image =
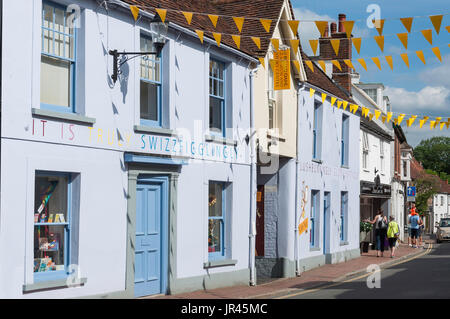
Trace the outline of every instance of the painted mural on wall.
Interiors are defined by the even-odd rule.
[[[303,180],[302,184],[302,188],[301,211],[302,212],[298,222],[298,228],[299,234],[300,236],[303,232],[307,233],[309,220],[306,216],[305,207],[306,209],[307,201],[308,188],[307,184],[305,187],[305,183]]]

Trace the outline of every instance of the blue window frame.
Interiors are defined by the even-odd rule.
[[[340,223],[340,238],[341,242],[342,242],[347,240],[347,227],[346,223],[348,211],[348,192],[341,192],[341,202]]]
[[[314,110],[313,129],[313,159],[319,160],[320,158],[321,136],[321,105],[317,101],[314,106]]]
[[[61,173],[37,171],[35,177],[34,247],[34,258],[33,269],[35,282],[55,280],[65,278],[68,276],[70,261],[71,227],[72,183],[72,176],[68,173]]]
[[[348,166],[348,150],[349,144],[348,146],[349,132],[349,116],[343,114],[342,119],[341,143],[341,165],[344,166]]]
[[[41,108],[61,112],[66,112],[70,113],[75,112],[76,43],[76,29],[68,23],[70,13],[66,11],[66,7],[55,3],[44,1],[42,8],[41,41],[42,41],[41,56],[41,67],[40,96]]]
[[[214,59],[210,59],[209,78],[209,128],[211,133],[216,135],[225,136],[225,64]]]
[[[156,127],[162,127],[162,78],[161,67],[162,63],[161,52],[158,56],[150,55],[142,56],[140,66],[140,121],[141,125]],[[155,50],[151,37],[141,34],[140,39],[140,48],[141,52],[154,52]]]
[[[319,207],[320,199],[320,191],[316,190],[312,190],[311,193],[311,203],[310,224],[310,247],[312,248],[317,247],[318,244],[317,239],[317,230],[318,224],[317,217],[319,216],[318,212],[320,211]]]
[[[226,216],[226,184],[222,182],[209,181],[208,221],[208,248],[209,260],[221,259],[225,257],[225,240],[226,226],[225,222]]]

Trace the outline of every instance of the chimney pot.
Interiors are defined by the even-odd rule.
[[[346,21],[346,15],[344,14],[339,14],[339,32],[345,32],[345,29],[343,25],[343,22]]]
[[[324,37],[324,38],[328,38],[329,36],[329,27],[328,22],[325,30]]]
[[[335,34],[337,31],[337,24],[334,22],[332,22],[330,27],[331,31],[331,35]]]

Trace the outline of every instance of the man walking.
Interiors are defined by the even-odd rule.
[[[411,210],[411,215],[409,218],[409,223],[411,227],[411,236],[413,248],[418,248],[417,243],[418,234],[420,225],[419,226],[420,220],[420,218],[417,212],[416,211],[415,204],[411,205],[413,206]]]

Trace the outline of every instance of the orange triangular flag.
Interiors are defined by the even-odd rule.
[[[313,96],[315,92],[315,89],[311,88],[310,89],[310,97],[314,97]]]
[[[275,51],[278,51],[279,49],[279,39],[277,38],[272,38],[271,41],[273,48],[274,46]]]
[[[360,54],[361,44],[361,40],[363,39],[359,38],[352,38],[352,42],[354,46],[358,53],[359,54]]]
[[[299,74],[300,72],[300,64],[298,60],[294,60],[293,63],[298,72]]]
[[[361,114],[365,117],[369,116],[368,115],[369,109],[365,107],[362,107],[362,109]]]
[[[197,34],[202,44],[203,44],[203,42],[204,32],[200,30],[195,30],[195,31]]]
[[[401,57],[408,68],[409,68],[409,59],[407,54],[406,53],[402,53],[404,54],[401,54]]]
[[[391,69],[392,71],[393,69],[393,60],[392,56],[385,56],[385,58],[387,62]]]
[[[335,97],[331,97],[331,106],[334,106],[335,101],[336,103],[337,98]]]
[[[375,36],[374,38],[380,48],[383,53],[384,49],[384,36],[380,35],[381,36]]]
[[[347,101],[343,101],[343,110],[345,111],[349,102]]]
[[[428,30],[421,30],[421,32],[427,41],[432,45],[432,30],[430,29],[426,29]]]
[[[137,6],[131,5],[130,4],[130,9],[135,21],[137,20],[139,13],[139,8]]]
[[[410,127],[413,123],[417,117],[418,116],[414,115],[412,116],[411,117],[411,118],[407,120],[407,126]]]
[[[164,22],[165,22],[166,15],[167,13],[167,9],[155,8],[155,10],[158,14],[160,17],[163,23]]]
[[[188,24],[189,25],[190,25],[192,20],[193,14],[192,12],[182,12]]]
[[[337,67],[341,72],[342,70],[342,69],[340,64],[337,60],[333,60],[331,61],[333,65]]]
[[[299,46],[299,40],[297,39],[291,39],[290,42],[292,49],[293,53],[296,54],[297,54]]]
[[[412,24],[413,22],[413,18],[411,17],[407,18],[402,18],[400,19],[402,23],[408,32],[409,34],[411,31]]]
[[[381,36],[383,32],[384,24],[385,20],[383,19],[379,20],[373,20],[374,25],[380,36]]]
[[[255,44],[258,48],[258,49],[262,49],[261,48],[260,38],[258,37],[251,37],[251,38]]]
[[[258,58],[262,66],[265,68],[265,59],[262,57],[260,57]]]
[[[339,53],[340,41],[340,39],[334,39],[330,40],[332,47],[336,55],[336,57]]]
[[[441,124],[440,122],[440,130],[442,130],[444,125],[446,124],[446,122],[442,122]]]
[[[419,50],[421,51],[416,51],[416,53],[419,59],[425,64],[426,64],[426,62],[424,56],[423,51]]]
[[[393,114],[392,112],[387,112],[387,120],[386,118],[387,122],[389,122]]]
[[[437,34],[439,34],[442,21],[443,15],[434,15],[429,17],[435,29]]]
[[[439,47],[436,47],[432,48],[432,50],[433,52],[439,60],[441,63],[442,61],[442,59]]]
[[[241,37],[238,35],[232,35],[232,37],[238,49],[240,49],[240,43]]]
[[[315,56],[316,55],[317,55],[318,42],[320,41],[317,40],[309,40],[310,45],[312,50]]]
[[[446,30],[450,33],[450,26],[446,26]]]
[[[233,19],[237,28],[240,33],[241,33],[243,26],[245,18],[243,17],[233,17]]]
[[[387,116],[386,118],[386,116],[382,116],[382,122],[385,123],[386,121]]]
[[[212,23],[215,28],[216,28],[218,19],[219,17],[218,15],[214,15],[208,14],[208,16]]]
[[[405,114],[400,114],[397,119],[397,125],[400,125],[403,120],[403,119],[405,116]]]
[[[377,110],[374,110],[375,116],[375,117],[378,121],[379,116],[381,115],[381,111]]]
[[[341,106],[343,102],[344,101],[339,100],[338,102],[337,100],[337,108],[339,109]]]
[[[401,33],[397,34],[398,37],[402,43],[406,50],[407,50],[408,44],[408,33]]]
[[[312,61],[308,60],[306,60],[305,63],[311,70],[313,73],[314,71],[314,67]]]
[[[379,69],[380,71],[381,69],[381,65],[380,61],[378,57],[373,57],[371,58],[372,60]]]
[[[323,37],[324,37],[326,29],[328,28],[328,22],[326,21],[315,21],[316,26],[322,38]]]
[[[323,71],[326,72],[326,66],[324,61],[323,60],[319,60],[318,62]]]
[[[270,30],[270,28],[272,20],[266,19],[260,19],[260,21],[266,32],[269,32]]]
[[[299,22],[298,20],[290,20],[289,19],[288,24],[292,31],[295,37],[296,33],[297,35]]]
[[[370,113],[369,116],[369,120],[372,121],[374,114]]]
[[[363,67],[367,72],[367,67],[366,63],[364,59],[357,59],[357,60]]]
[[[351,38],[351,34],[354,26],[354,21],[344,21],[343,23],[344,29],[347,35],[347,38]]]
[[[354,65],[353,65],[351,60],[347,59],[345,59],[344,62],[349,68],[354,69],[355,69]]]
[[[217,43],[218,47],[220,47],[221,37],[221,33],[217,33],[213,32],[213,36]]]
[[[437,121],[432,121],[430,120],[429,124],[430,122],[430,128],[431,130],[435,128],[436,122]]]
[[[321,94],[322,100],[322,105],[325,101],[327,96],[327,94],[323,93]]]

